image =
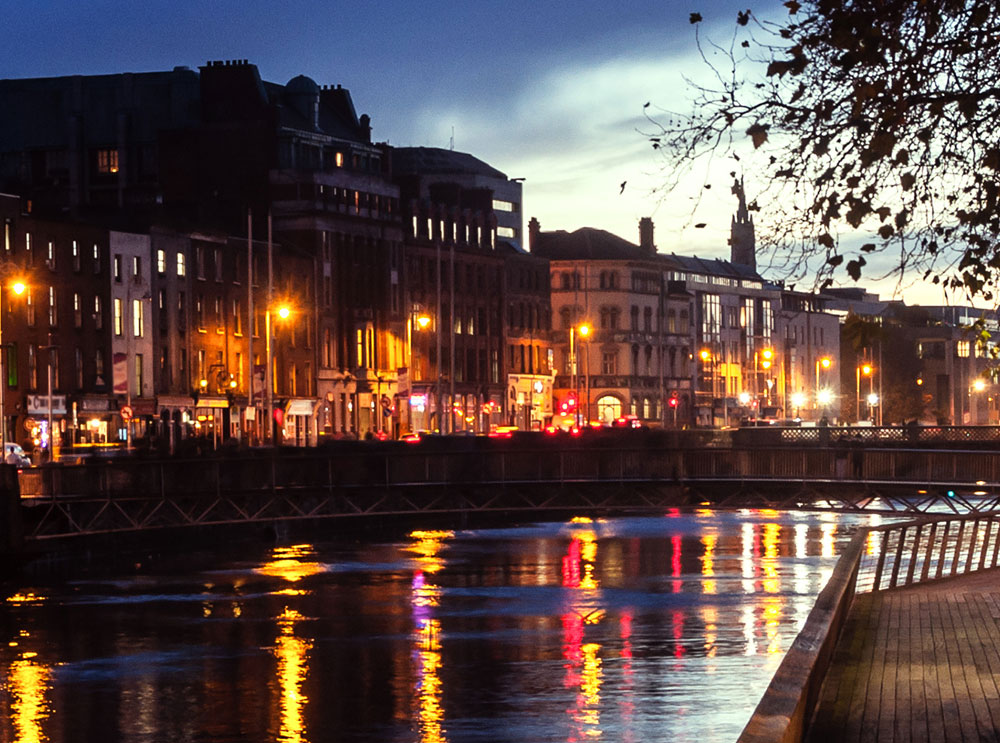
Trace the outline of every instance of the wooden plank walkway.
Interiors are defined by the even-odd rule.
[[[1000,741],[1000,570],[993,570],[878,593],[857,595],[825,679],[807,739],[810,743],[856,741],[860,743]]]

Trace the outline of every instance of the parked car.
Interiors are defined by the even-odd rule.
[[[28,466],[32,463],[21,446],[14,442],[6,442],[4,454],[4,462],[8,464],[13,464],[19,466]]]

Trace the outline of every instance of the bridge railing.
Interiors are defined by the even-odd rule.
[[[734,481],[847,482],[858,480],[889,483],[944,483],[971,488],[1000,486],[1000,451],[887,449],[852,446],[761,448],[679,448],[573,445],[569,446],[473,448],[465,451],[424,451],[418,447],[368,448],[361,446],[346,450],[300,449],[188,460],[123,459],[74,465],[48,465],[23,470],[19,479],[23,498],[122,496],[126,494],[157,495],[412,487],[440,485],[489,485],[593,483]]]

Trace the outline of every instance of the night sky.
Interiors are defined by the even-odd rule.
[[[373,139],[401,146],[451,147],[477,156],[512,177],[524,178],[524,218],[537,217],[545,230],[600,227],[637,242],[637,220],[650,215],[656,222],[656,242],[661,251],[727,258],[729,222],[737,204],[726,187],[715,189],[707,200],[697,180],[664,200],[653,192],[661,165],[644,136],[643,104],[684,112],[690,111],[684,78],[705,74],[688,15],[696,10],[705,17],[699,33],[726,44],[730,38],[737,11],[747,8],[748,0],[633,0],[623,5],[585,0],[573,2],[465,0],[370,0],[348,3],[337,0],[233,1],[153,0],[126,3],[95,0],[79,3],[42,1],[28,4],[0,0],[5,29],[0,54],[0,78],[34,77],[167,70],[179,65],[196,68],[209,60],[246,59],[258,66],[263,79],[281,84],[302,73],[322,84],[340,84],[350,89],[358,112],[372,116]],[[777,0],[753,5],[759,16],[788,17]],[[745,174],[748,197],[755,194],[754,174]],[[694,215],[694,198],[704,198]]]

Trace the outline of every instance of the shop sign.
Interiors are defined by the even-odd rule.
[[[49,415],[49,397],[46,395],[29,395],[27,398],[27,410],[28,414],[34,414]],[[51,395],[52,415],[66,415],[66,395]]]

